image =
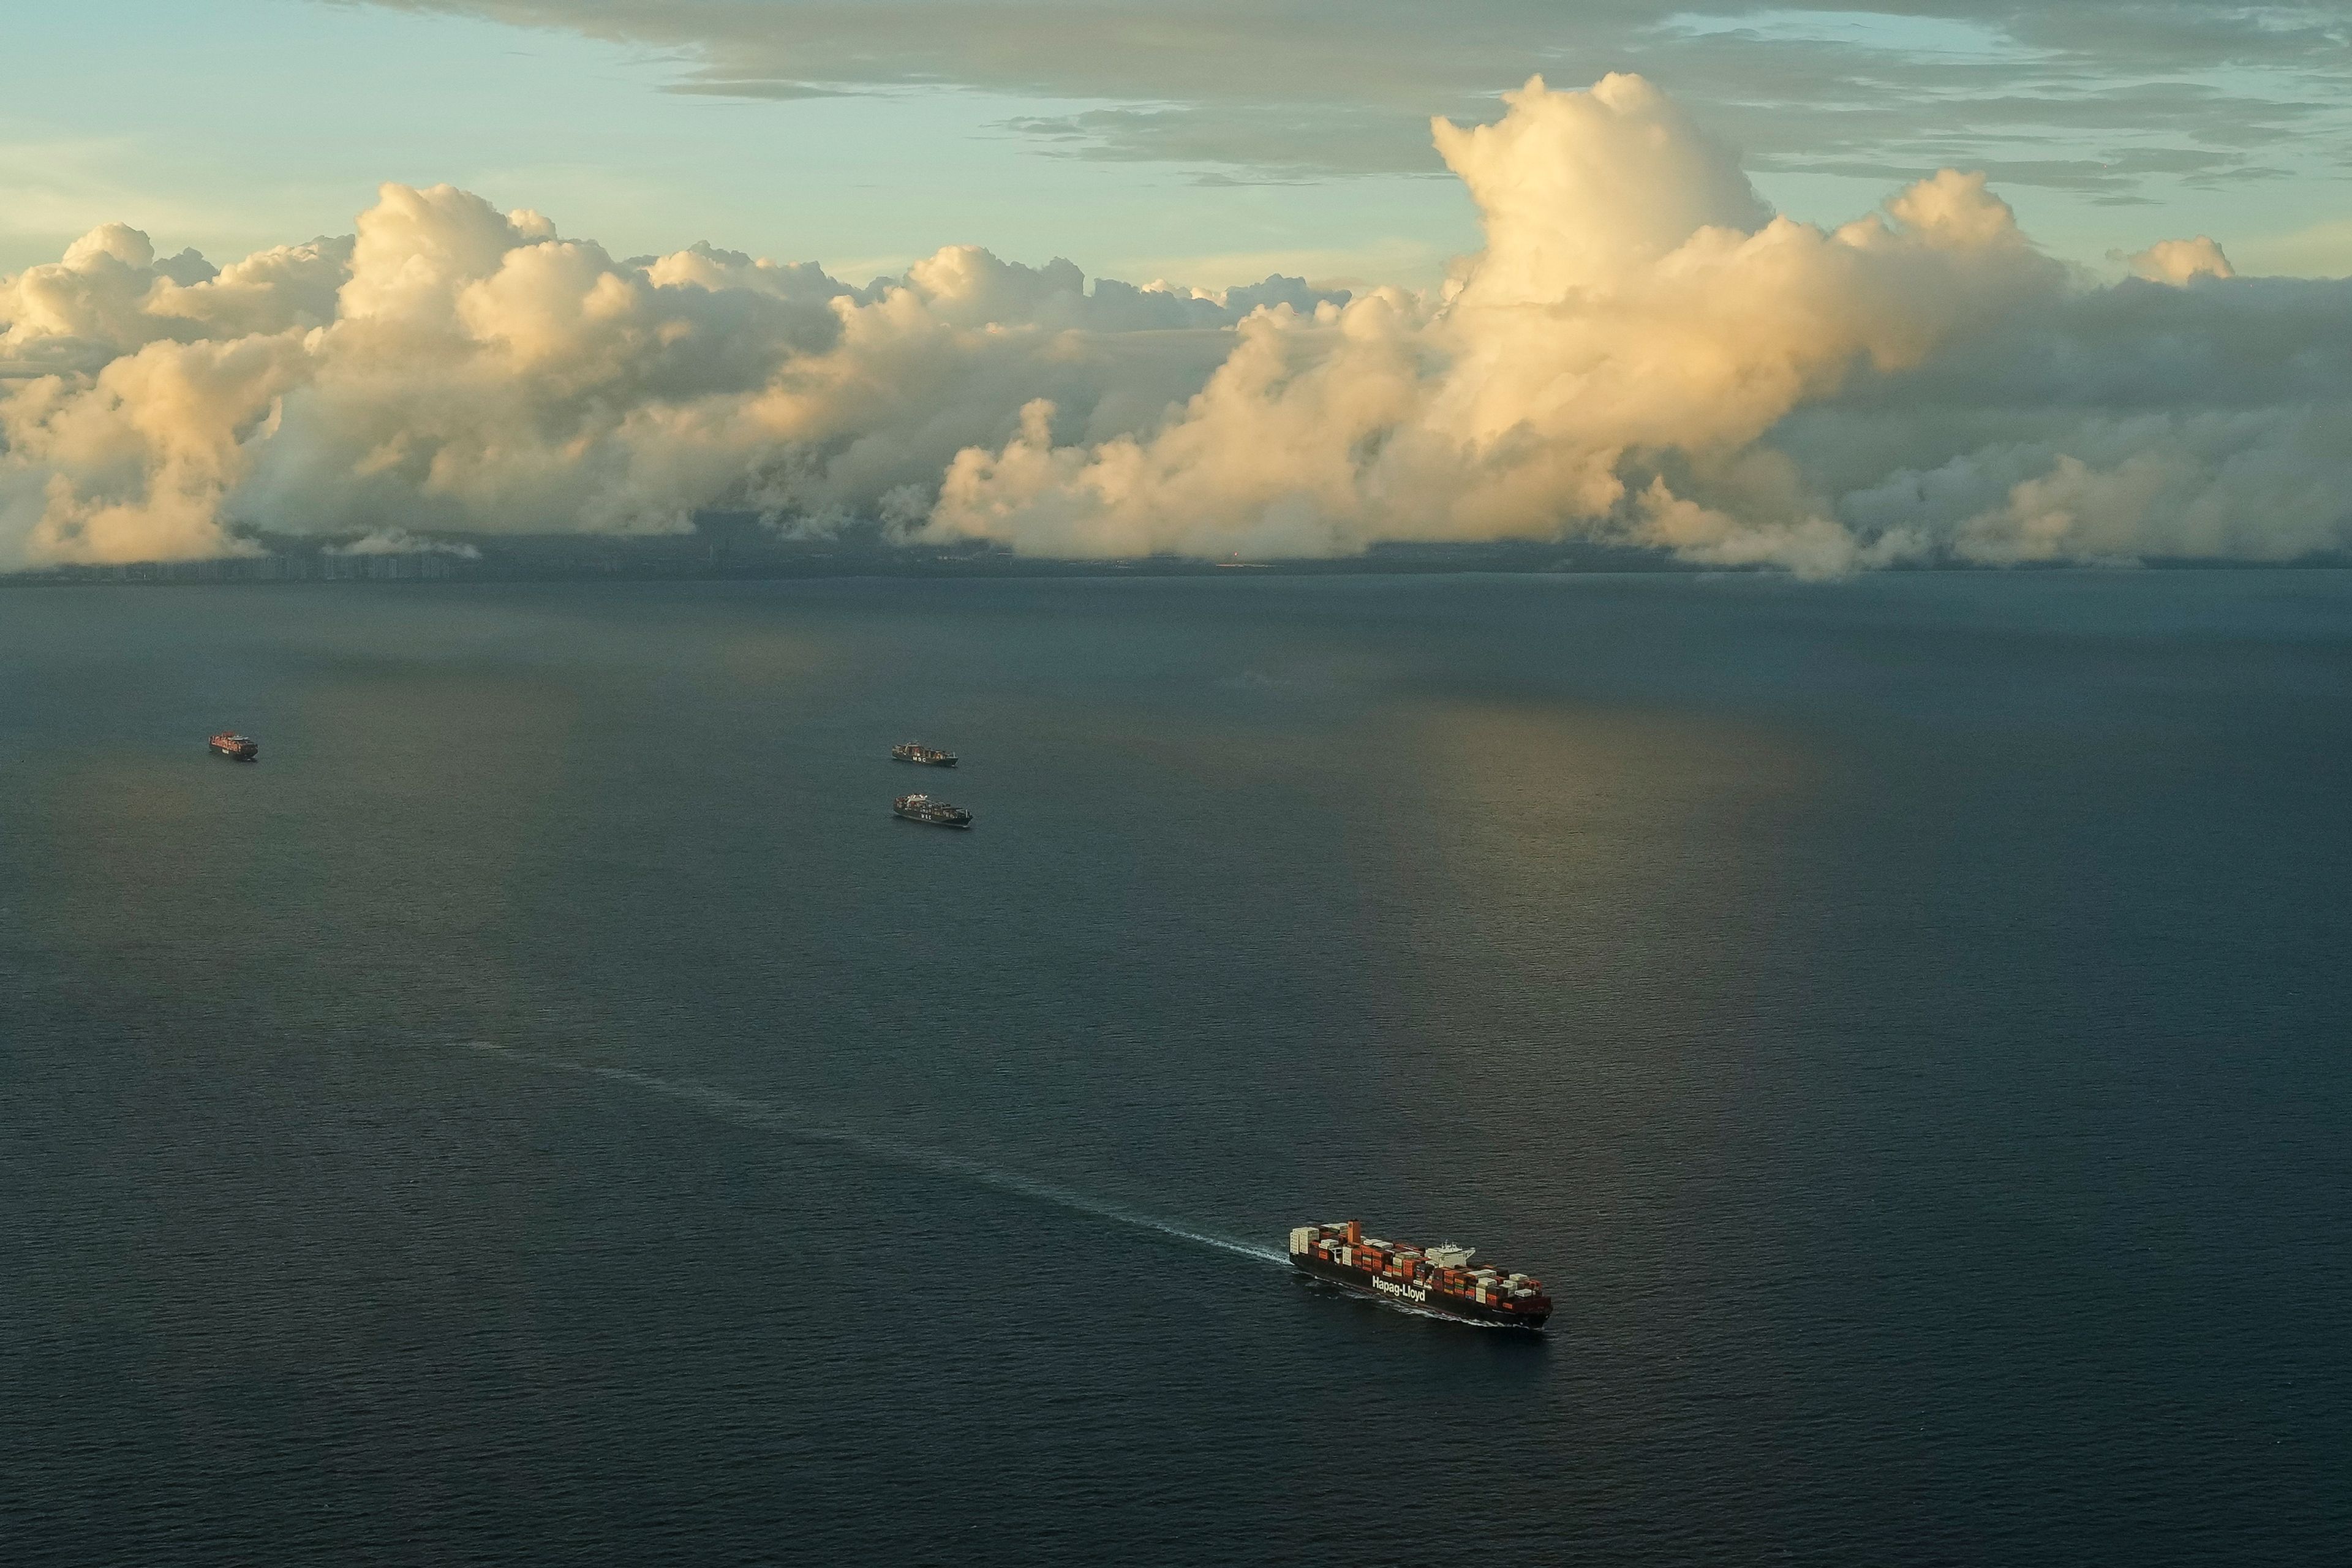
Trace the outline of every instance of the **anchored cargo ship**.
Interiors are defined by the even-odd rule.
[[[954,767],[958,761],[956,754],[911,742],[893,746],[891,753],[896,760],[919,764],[946,767]]]
[[[894,802],[894,812],[900,817],[932,825],[958,828],[970,828],[972,821],[971,814],[963,808],[931,799],[929,795],[918,793],[899,797]]]
[[[1538,1279],[1490,1267],[1470,1267],[1475,1249],[1446,1244],[1426,1247],[1364,1237],[1359,1221],[1297,1227],[1289,1235],[1289,1253],[1294,1266],[1307,1274],[1419,1310],[1480,1323],[1535,1330],[1543,1327],[1553,1304]]]
[[[251,738],[231,732],[220,732],[208,737],[208,746],[216,753],[240,761],[250,762],[257,761],[258,750],[257,742]]]

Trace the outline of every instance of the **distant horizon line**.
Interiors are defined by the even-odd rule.
[[[1800,578],[1776,563],[1714,564],[1685,561],[1665,551],[1580,542],[1385,542],[1354,556],[1237,560],[1170,554],[1124,558],[1038,557],[997,551],[948,552],[934,547],[890,546],[768,553],[748,560],[699,551],[662,556],[635,549],[694,537],[632,541],[605,535],[500,535],[494,543],[535,542],[580,545],[567,556],[522,553],[461,554],[444,550],[368,554],[320,549],[182,561],[65,563],[0,573],[0,586],[41,587],[86,585],[224,586],[352,583],[700,582],[880,579],[954,580],[1215,578],[1240,567],[1278,577],[1726,575]],[[1996,574],[2297,572],[2352,571],[2352,553],[2336,552],[2268,562],[2225,557],[2153,557],[2138,560],[2057,560],[1994,563],[1952,559],[1891,563],[1830,582],[1896,573]]]

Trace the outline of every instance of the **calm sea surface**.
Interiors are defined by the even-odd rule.
[[[2352,574],[1897,575],[1822,586],[1759,577],[1397,578],[0,591],[0,1560],[27,1563],[2344,1563],[2352,1553]],[[1277,1260],[1291,1225],[1349,1216],[1542,1275],[1559,1305],[1540,1339],[1462,1328],[1314,1290]],[[978,815],[967,835],[894,820],[890,796],[926,784]],[[961,752],[950,774],[889,762],[909,737]],[[223,725],[260,737],[257,767],[205,753]]]

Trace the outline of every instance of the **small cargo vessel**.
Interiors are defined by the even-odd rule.
[[[904,818],[931,825],[959,828],[969,828],[972,822],[971,814],[963,808],[931,799],[929,795],[918,793],[899,797],[894,802],[894,814]]]
[[[241,734],[224,731],[208,737],[208,745],[214,752],[242,762],[257,762],[258,751],[257,742]]]
[[[891,753],[895,760],[924,765],[954,767],[959,760],[954,753],[910,742],[893,746]]]
[[[1446,1244],[1426,1247],[1364,1237],[1360,1221],[1349,1221],[1295,1228],[1289,1235],[1290,1261],[1302,1272],[1420,1310],[1482,1324],[1540,1330],[1551,1311],[1552,1302],[1537,1279],[1491,1267],[1470,1267],[1475,1249]]]

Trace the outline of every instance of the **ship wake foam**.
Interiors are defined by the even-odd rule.
[[[626,1068],[575,1062],[481,1041],[467,1042],[480,1053],[534,1067],[605,1080],[673,1100],[741,1126],[778,1133],[802,1142],[848,1150],[876,1161],[994,1189],[1040,1203],[1261,1262],[1286,1267],[1288,1258],[1279,1251],[1186,1226],[1102,1198],[954,1154],[822,1122],[793,1108],[751,1099],[698,1080],[664,1079]]]

